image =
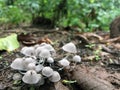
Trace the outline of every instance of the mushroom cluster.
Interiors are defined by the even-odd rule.
[[[45,81],[44,79],[47,78],[52,82],[58,82],[61,78],[59,72],[59,68],[58,70],[54,69],[55,65],[54,62],[55,62],[56,52],[52,45],[46,43],[42,43],[42,44],[29,47],[23,47],[20,52],[21,53],[25,56],[24,57],[18,58],[17,58],[12,62],[10,66],[11,66],[12,69],[17,70],[21,73],[19,75],[18,73],[14,75],[14,81],[15,79],[17,80],[21,80],[25,83],[30,84],[36,84],[43,85]],[[76,55],[77,51],[76,46],[75,47],[74,43],[71,42],[66,44],[62,47],[63,51],[67,52],[68,54],[67,56],[62,59],[58,61],[56,61],[62,68],[69,66],[71,61],[76,63],[81,62],[81,57],[78,55]],[[68,55],[73,55],[71,60],[68,59]]]

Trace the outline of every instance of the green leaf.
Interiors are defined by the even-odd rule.
[[[0,41],[0,50],[3,50],[12,51],[18,48],[19,47],[19,43],[17,39],[17,34],[13,34],[4,38],[1,38]]]
[[[4,39],[0,39],[0,50],[6,50],[6,46],[4,44]]]

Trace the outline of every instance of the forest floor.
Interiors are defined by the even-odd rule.
[[[80,33],[77,31],[66,30],[46,29],[36,28],[30,27],[32,28],[19,28],[11,30],[5,30],[0,32],[0,37],[3,37],[8,35],[12,33],[15,33],[19,34],[22,32],[32,33],[30,34],[33,36],[27,37],[28,42],[31,39],[35,38],[40,41],[43,37],[43,39],[46,38],[52,41],[54,47],[59,54],[57,54],[57,58],[59,59],[63,56],[59,49],[65,44],[71,42],[72,42],[77,46],[77,50],[78,50],[77,54],[81,56],[82,60],[82,62],[78,64],[77,65],[75,68],[80,68],[81,72],[83,72],[84,73],[86,77],[83,78],[89,78],[84,82],[88,84],[85,84],[87,86],[82,87],[83,83],[80,84],[78,78],[83,76],[78,72],[79,75],[68,75],[67,72],[63,72],[63,74],[61,74],[62,79],[60,81],[58,85],[56,84],[51,83],[47,82],[43,85],[39,87],[35,87],[35,90],[102,90],[100,89],[94,89],[94,85],[92,89],[89,87],[86,88],[88,89],[84,89],[84,87],[88,86],[89,82],[94,84],[94,80],[95,81],[93,77],[104,81],[110,84],[110,85],[114,88],[110,90],[120,90],[120,37],[115,38],[111,39],[109,37],[109,33],[101,31],[96,32],[92,33]],[[29,85],[27,85],[21,82],[16,84],[13,80],[12,77],[16,71],[12,70],[10,67],[10,65],[15,58],[19,56],[20,50],[23,47],[27,45],[31,45],[31,43],[23,43],[24,39],[24,36],[22,40],[20,43],[20,48],[12,52],[1,51],[0,54],[0,90],[29,90]],[[62,80],[77,80],[77,82],[73,83],[63,83]],[[88,81],[91,80],[91,76],[93,79],[93,81]],[[101,87],[99,84],[98,87]],[[65,87],[65,89],[62,88]],[[48,86],[49,84],[49,88]]]

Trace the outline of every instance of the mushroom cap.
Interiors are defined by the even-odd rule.
[[[57,82],[61,79],[60,74],[56,71],[54,71],[52,76],[50,77],[49,78],[50,81],[53,82]]]
[[[36,60],[33,58],[29,57],[24,59],[24,64],[27,65],[30,63],[36,63]]]
[[[50,51],[54,51],[54,48],[51,46],[53,45],[47,44],[43,46],[44,48]]]
[[[40,53],[44,48],[40,46],[36,48],[35,51],[35,56],[38,56]]]
[[[40,52],[44,49],[46,49],[50,52],[52,56],[55,56],[56,54],[55,50],[52,46],[52,45],[44,43],[41,44],[37,47],[35,51],[35,55],[38,56]]]
[[[47,58],[47,60],[48,63],[53,63],[54,61],[55,60],[51,57]]]
[[[35,63],[29,63],[27,67],[28,70],[35,70],[36,66]]]
[[[35,47],[34,48],[36,49],[41,45],[37,44],[33,46]]]
[[[69,53],[77,53],[77,51],[76,47],[74,43],[71,42],[66,44],[62,47],[63,50]]]
[[[40,46],[44,46],[48,43],[41,43]]]
[[[23,64],[23,59],[21,58],[17,58],[11,63],[10,67],[17,70],[24,70],[25,68]]]
[[[44,49],[40,52],[39,57],[45,58],[49,58],[51,55],[49,50],[45,49]]]
[[[21,80],[22,79],[22,75],[19,73],[15,73],[13,76],[13,80]]]
[[[36,71],[32,70],[30,70],[26,72],[22,79],[24,83],[30,84],[34,84],[38,83],[41,78],[41,75],[36,73]]]
[[[42,70],[42,74],[47,77],[50,77],[53,73],[53,69],[50,67],[44,67]]]
[[[34,53],[35,49],[34,47],[23,47],[20,52],[26,56],[33,56],[35,52]]]
[[[78,55],[76,55],[74,56],[72,61],[77,62],[81,62],[81,57]]]
[[[36,60],[35,59],[31,57],[26,57],[28,58],[24,58],[23,63],[24,66],[27,71],[28,68],[28,64],[32,63],[36,63]]]
[[[57,62],[64,67],[65,67],[69,66],[70,62],[65,58],[64,58],[61,60]]]
[[[36,65],[35,70],[36,72],[40,72],[44,67],[43,65],[39,64],[40,65]]]
[[[43,46],[45,49],[49,50],[52,56],[55,56],[56,55],[56,51],[55,50],[52,46],[53,45],[47,44]]]

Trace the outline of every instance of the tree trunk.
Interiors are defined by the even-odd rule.
[[[120,36],[120,17],[115,18],[111,23],[110,26],[110,38],[114,38]]]

